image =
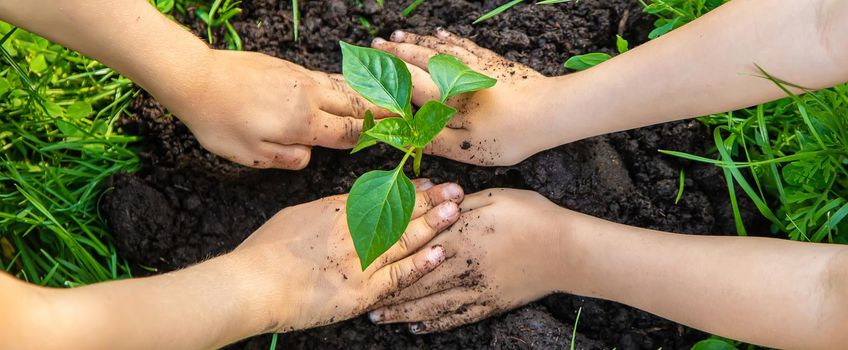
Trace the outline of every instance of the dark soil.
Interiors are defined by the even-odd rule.
[[[179,268],[230,250],[281,208],[348,191],[356,177],[369,169],[386,168],[396,160],[395,154],[384,147],[375,147],[351,157],[346,151],[316,150],[308,168],[302,171],[254,170],[235,165],[205,152],[183,124],[167,115],[156,102],[144,94],[133,103],[134,115],[123,122],[126,131],[144,136],[142,155],[145,167],[137,174],[116,176],[102,206],[121,255],[136,264],[155,267],[161,272]],[[437,181],[457,181],[470,193],[490,187],[509,187],[536,190],[561,206],[617,222],[681,233],[731,233],[735,231],[722,175],[716,168],[658,154],[658,148],[705,154],[711,144],[706,128],[696,121],[683,121],[597,137],[542,152],[513,167],[483,168],[430,157],[426,158],[423,175]],[[503,1],[427,0],[407,19],[399,14],[408,1],[387,3],[381,10],[369,0],[362,6],[344,0],[302,1],[301,42],[292,43],[291,7],[288,1],[256,0],[242,3],[243,13],[235,19],[235,28],[242,34],[245,50],[259,51],[319,70],[340,72],[339,39],[366,46],[372,37],[359,23],[359,16],[367,19],[384,38],[397,28],[425,34],[440,26],[469,37],[512,60],[524,63],[547,75],[566,74],[562,64],[568,56],[594,51],[613,52],[615,34],[623,34],[633,45],[646,38],[652,19],[642,14],[637,0],[583,1],[546,6],[522,4],[482,24],[471,26],[471,21]],[[538,348],[568,348],[577,308],[582,307],[576,347],[580,349],[687,349],[706,334],[616,303],[566,295],[554,295],[530,306],[452,331],[426,336],[412,336],[400,326],[376,326],[361,318],[312,330],[281,335],[284,349]],[[270,336],[261,336],[236,344],[234,348],[267,349]],[[686,169],[685,192],[679,204],[675,204],[680,169]],[[742,210],[749,222],[759,222],[752,205],[743,199]],[[206,32],[190,14],[181,20],[199,33]]]

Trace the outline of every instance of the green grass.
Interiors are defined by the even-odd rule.
[[[788,98],[749,109],[703,117],[701,121],[712,127],[717,155],[716,159],[671,151],[662,151],[668,154],[713,164],[722,168],[729,183],[733,183],[755,204],[762,215],[771,221],[773,233],[781,233],[793,240],[813,242],[848,243],[848,221],[843,220],[848,214],[848,182],[845,177],[848,173],[848,139],[846,115],[848,115],[848,85],[842,85],[829,89],[798,95],[792,94],[786,89],[787,85],[764,73],[764,78],[769,79],[786,91]],[[728,186],[738,233],[744,235],[746,231],[738,208],[735,189]]]
[[[4,23],[0,23],[0,33],[3,33],[0,69],[0,188],[0,261],[5,270],[26,281],[47,286],[68,287],[130,276],[125,263],[117,257],[97,208],[99,200],[105,189],[104,183],[112,174],[137,170],[139,162],[134,151],[128,147],[137,139],[124,134],[114,125],[136,92],[130,81],[92,60]]]
[[[160,2],[173,2],[173,6],[159,6],[160,11],[167,14],[171,13],[172,9],[186,16],[188,9],[193,9],[196,16],[206,25],[207,39],[210,44],[214,44],[214,39],[213,30],[220,27],[225,27],[224,38],[230,50],[243,50],[243,44],[240,36],[230,21],[234,17],[242,12],[240,7],[241,1],[237,0],[158,0]],[[295,40],[297,40],[297,30],[298,14],[295,9]],[[293,5],[296,6],[296,0],[293,0]]]

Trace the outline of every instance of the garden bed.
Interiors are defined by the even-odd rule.
[[[141,150],[144,168],[136,174],[115,176],[101,206],[120,254],[131,262],[137,274],[147,272],[138,266],[154,267],[162,273],[229,251],[281,208],[348,191],[356,177],[369,170],[393,168],[397,152],[382,144],[352,156],[346,151],[315,149],[310,165],[304,171],[255,170],[234,165],[203,150],[184,125],[170,116],[153,100],[143,93],[133,104],[134,115],[123,121],[124,130],[145,137]],[[427,34],[438,26],[469,37],[488,48],[550,76],[567,74],[561,64],[570,56],[595,51],[614,52],[616,33],[624,36],[634,45],[645,40],[653,19],[642,13],[638,0],[584,1],[554,5],[519,5],[481,24],[471,26],[473,20],[501,3],[492,1],[427,0],[407,19],[400,15],[407,2],[388,2],[381,9],[368,0],[363,7],[344,0],[306,1],[301,4],[300,43],[293,42],[291,4],[285,1],[258,0],[241,3],[244,12],[232,21],[242,38],[245,50],[258,51],[293,61],[309,68],[339,73],[341,60],[338,39],[365,46],[373,37],[360,21],[360,16],[370,23],[379,36],[386,37],[396,28]],[[658,148],[704,155],[713,144],[706,127],[695,121],[682,121],[592,138],[540,153],[515,166],[484,168],[426,156],[422,175],[437,182],[455,181],[470,193],[490,187],[509,187],[535,190],[564,207],[621,223],[681,233],[734,233],[735,228],[724,179],[719,168],[659,154]],[[285,349],[398,348],[567,348],[578,307],[582,307],[576,348],[596,349],[687,349],[705,334],[620,304],[565,295],[554,295],[530,306],[440,335],[412,336],[402,326],[374,326],[363,317],[335,325],[280,336]],[[749,201],[740,197],[742,213],[752,232],[767,228]],[[270,336],[262,336],[236,344],[234,348],[267,349]],[[681,168],[685,170],[685,190],[680,202],[675,204]],[[199,34],[206,31],[190,15],[182,20]]]

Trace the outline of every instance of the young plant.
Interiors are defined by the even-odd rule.
[[[413,171],[419,176],[423,150],[449,122],[456,110],[445,103],[450,97],[491,87],[495,84],[496,80],[472,70],[453,56],[442,54],[433,56],[428,63],[428,69],[431,77],[440,91],[440,99],[428,101],[413,114],[411,101],[412,91],[411,75],[403,61],[382,51],[351,45],[340,41],[343,58],[343,76],[350,87],[372,103],[399,116],[375,121],[372,112],[366,112],[361,135],[352,153],[382,142],[400,150],[404,154],[398,166],[392,170],[376,170],[368,172],[357,179],[351,189],[346,205],[348,226],[363,270],[397,241],[405,230],[411,218],[416,196],[414,185],[404,172],[404,166],[409,158],[413,157]]]

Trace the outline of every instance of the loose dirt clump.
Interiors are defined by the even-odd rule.
[[[132,262],[166,271],[179,268],[230,250],[281,208],[348,191],[356,177],[368,170],[392,167],[395,156],[386,146],[376,146],[352,156],[346,151],[315,149],[310,166],[303,171],[255,170],[235,165],[204,151],[185,126],[170,116],[150,97],[142,94],[132,105],[133,116],[123,121],[124,129],[145,137],[141,152],[145,166],[138,174],[115,176],[101,206],[121,254]],[[473,20],[501,3],[496,1],[426,0],[408,19],[399,15],[407,2],[387,2],[383,9],[366,0],[360,8],[352,0],[302,1],[301,42],[293,43],[290,1],[256,0],[242,3],[244,12],[235,19],[235,27],[242,35],[245,49],[280,57],[313,69],[339,73],[341,59],[338,40],[366,46],[373,37],[359,23],[360,16],[368,20],[383,38],[397,28],[425,34],[440,26],[470,38],[488,48],[550,76],[566,74],[562,64],[569,56],[594,51],[614,52],[616,33],[637,44],[646,37],[653,20],[642,13],[638,0],[593,1],[589,0],[546,6],[523,3],[482,24],[471,26]],[[658,154],[657,149],[670,149],[704,154],[710,145],[708,130],[696,121],[683,121],[597,137],[548,150],[512,167],[479,167],[426,156],[423,175],[436,182],[457,181],[470,193],[490,187],[509,187],[535,190],[562,206],[617,222],[681,233],[712,233],[735,232],[721,172],[712,167]],[[285,349],[414,349],[567,348],[577,309],[582,306],[576,349],[683,349],[706,336],[702,333],[617,303],[557,294],[520,310],[444,333],[413,337],[403,326],[374,326],[364,317],[316,329],[280,336]],[[231,346],[242,349],[267,349],[269,336],[261,336]],[[675,204],[680,169],[686,170],[685,193],[680,203]],[[741,205],[748,222],[755,222],[754,207],[745,200]],[[206,32],[193,17],[180,19],[198,33]]]

